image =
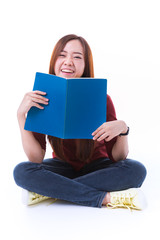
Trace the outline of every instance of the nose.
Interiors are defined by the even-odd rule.
[[[64,63],[65,65],[72,66],[73,64],[72,57],[71,56],[67,56]]]

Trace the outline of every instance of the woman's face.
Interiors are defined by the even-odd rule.
[[[56,77],[57,76],[67,78],[78,78],[82,76],[84,71],[85,65],[84,57],[83,48],[79,40],[70,40],[65,46],[63,50],[62,50],[55,63],[54,69]]]

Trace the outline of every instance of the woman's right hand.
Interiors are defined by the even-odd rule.
[[[46,93],[41,91],[35,90],[37,91],[34,91],[26,93],[18,109],[17,114],[19,116],[25,116],[27,114],[31,107],[36,107],[40,109],[44,109],[44,107],[39,104],[49,105],[48,104],[49,99],[48,99],[45,97],[43,97],[47,94]]]
[[[45,97],[46,93],[41,91],[31,91],[33,92],[26,93],[18,109],[17,114],[19,125],[21,133],[22,142],[23,148],[28,158],[31,162],[41,163],[43,160],[45,154],[45,150],[41,148],[41,146],[37,140],[35,138],[31,131],[28,131],[24,129],[25,122],[26,118],[26,115],[32,106],[36,107],[40,109],[44,109],[44,107],[39,104],[42,104],[47,105],[48,103],[48,99]]]

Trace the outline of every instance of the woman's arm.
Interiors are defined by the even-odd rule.
[[[115,161],[118,161],[126,159],[127,156],[129,152],[128,137],[128,135],[123,136],[119,136],[118,134],[117,139],[112,149],[112,155]],[[124,129],[124,130],[120,132],[122,133],[126,133],[128,129],[127,124],[126,126],[125,122],[121,121],[120,125],[121,123],[122,125],[122,129]]]
[[[25,95],[19,107],[17,112],[17,116],[21,134],[23,148],[30,162],[40,163],[43,161],[45,153],[45,150],[42,149],[40,144],[39,143],[35,138],[32,132],[24,130],[25,121],[26,119],[26,115],[29,110],[32,106],[34,106],[40,109],[45,109],[39,103],[47,105],[49,100],[41,95],[46,95],[46,93],[39,91],[35,91],[25,94]]]
[[[126,133],[128,128],[125,122],[121,120],[113,120],[115,121],[106,122],[100,126],[97,130],[92,133],[93,137],[93,140],[101,141],[104,140],[107,142],[111,140],[115,137],[117,137],[117,139],[112,149],[112,155],[115,161],[119,161],[125,159],[127,156],[129,151],[128,144],[128,137],[126,136],[118,136],[122,133]]]

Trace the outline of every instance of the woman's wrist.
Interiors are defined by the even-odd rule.
[[[128,127],[124,121],[120,121],[122,122],[122,130],[120,134],[124,134],[128,131]]]
[[[18,112],[17,113],[17,117],[18,121],[23,119],[24,120],[26,118],[24,113]]]
[[[26,119],[26,115],[23,113],[19,111],[17,111],[17,117],[20,128],[24,128],[24,126]]]

